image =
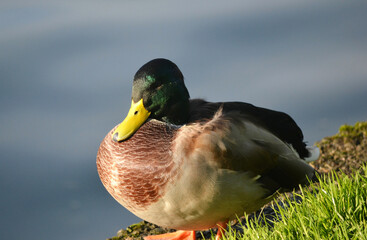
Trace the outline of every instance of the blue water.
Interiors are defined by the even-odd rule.
[[[367,39],[367,3],[346,1],[306,1],[296,2],[287,0],[261,4],[250,1],[189,1],[68,1],[56,2],[36,0],[31,2],[5,0],[0,3],[0,224],[0,239],[58,239],[97,240],[113,236],[117,230],[140,220],[114,201],[100,183],[95,166],[95,159],[100,141],[111,128],[123,119],[129,108],[132,77],[140,66],[153,58],[164,57],[173,60],[181,69],[192,98],[201,97],[213,101],[243,101],[289,113],[303,129],[306,141],[312,143],[336,132],[339,125],[346,123],[350,124],[367,119]]]

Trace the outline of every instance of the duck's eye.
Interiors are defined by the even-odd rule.
[[[137,115],[138,113],[138,111],[136,111],[135,110],[134,115]]]

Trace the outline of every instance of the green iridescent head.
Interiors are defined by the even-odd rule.
[[[149,117],[155,119],[178,125],[184,124],[188,121],[189,109],[189,94],[184,84],[183,75],[177,66],[171,61],[164,59],[154,59],[141,67],[135,75],[133,83],[132,94],[132,100],[129,112],[124,120],[115,130],[112,136],[114,141],[123,141],[129,139]]]
[[[184,79],[182,74],[178,67],[172,62],[166,59],[154,59],[142,66],[135,75],[132,90],[132,99],[135,103],[143,99],[143,104],[146,110],[150,112],[150,117],[159,120],[174,124],[182,124],[187,123],[189,107],[189,94],[184,84]]]

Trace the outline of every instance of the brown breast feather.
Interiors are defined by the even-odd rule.
[[[119,143],[112,140],[111,135],[114,129],[110,131],[101,143],[97,156],[97,167],[100,178],[104,186],[113,197],[127,208],[131,210],[136,209],[143,209],[150,204],[157,201],[164,193],[165,188],[168,182],[173,180],[177,173],[177,165],[172,159],[172,143],[176,129],[154,120],[146,122],[130,139]]]

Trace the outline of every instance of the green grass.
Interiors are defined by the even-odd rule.
[[[356,239],[360,240],[367,239],[367,172],[367,168],[365,165],[361,174],[356,172],[354,176],[349,177],[344,174],[338,174],[332,173],[328,178],[320,179],[320,183],[311,185],[312,192],[307,188],[302,188],[300,196],[304,200],[300,203],[291,202],[287,209],[279,208],[279,217],[272,228],[268,226],[262,226],[253,221],[247,222],[248,228],[244,229],[244,234],[229,230],[225,238],[229,240],[240,239],[252,240],[253,239],[285,239],[283,240],[295,239],[299,240],[304,239]],[[285,202],[290,202],[286,197]]]

